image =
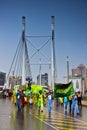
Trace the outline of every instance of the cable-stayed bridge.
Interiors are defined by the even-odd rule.
[[[29,36],[31,35],[26,35],[26,19],[24,15],[22,18],[22,31],[21,38],[19,42],[14,56],[13,59],[9,72],[7,76],[7,83],[11,88],[15,85],[19,85],[17,84],[23,85],[27,82],[25,81],[31,81],[31,80],[36,83],[36,79],[39,74],[39,80],[40,78],[39,84],[41,84],[41,74],[46,73],[48,73],[49,79],[49,87],[50,85],[52,89],[53,88],[56,81],[56,70],[55,53],[55,44],[54,27],[54,16],[51,17],[51,29],[52,33],[49,35],[42,35],[44,36],[39,35]],[[13,82],[11,79],[13,78]],[[15,82],[14,80],[15,78]],[[10,81],[11,80],[11,83]]]

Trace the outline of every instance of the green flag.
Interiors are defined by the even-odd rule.
[[[55,98],[62,97],[68,96],[66,97],[74,95],[75,93],[72,82],[67,83],[69,84],[61,84],[55,83],[54,90],[54,96]]]
[[[33,84],[32,83],[31,88],[32,93],[34,93],[38,94],[40,89],[41,91],[43,88],[43,86],[35,84]]]

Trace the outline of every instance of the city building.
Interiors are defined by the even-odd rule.
[[[68,79],[69,77],[69,81],[72,81],[75,91],[80,91],[84,94],[83,95],[87,93],[87,68],[82,64],[78,65],[76,68],[72,68],[72,72],[71,76],[69,75]],[[67,83],[67,77],[64,77],[64,83]]]
[[[73,76],[80,77],[81,77],[81,81],[82,83],[81,82],[82,88],[84,91],[85,93],[87,90],[87,68],[82,64],[81,64],[75,68],[72,69],[72,78]],[[83,89],[83,87],[84,87],[84,88]]]
[[[22,77],[20,76],[10,76],[9,79],[9,86],[12,90],[13,89],[15,85],[21,85],[22,81]]]
[[[2,72],[0,72],[0,86],[4,86],[4,85],[6,81],[6,73]]]
[[[48,86],[48,74],[46,73],[42,75],[41,76],[41,84],[44,86]]]
[[[38,75],[37,78],[37,84],[40,84],[40,75]]]
[[[40,84],[41,82],[41,85],[46,86],[48,86],[48,74],[47,73],[43,74],[42,73],[41,78],[39,74],[37,77],[37,84]],[[40,82],[40,80],[41,80],[41,81]]]

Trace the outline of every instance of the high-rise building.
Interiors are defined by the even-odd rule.
[[[45,86],[48,86],[48,74],[46,73],[42,75],[41,76],[41,84]]]
[[[40,75],[38,75],[37,78],[37,84],[40,84]]]
[[[48,74],[47,73],[41,75],[41,79],[40,79],[40,75],[37,76],[37,84],[40,84],[40,82],[41,82],[41,85],[43,85],[43,86],[48,86]],[[40,81],[41,80],[41,81]]]
[[[80,76],[82,80],[82,86],[84,86],[84,91],[87,91],[87,68],[82,64],[81,64],[75,68],[72,69],[72,77],[76,77],[74,76],[79,77]]]
[[[0,72],[0,86],[4,86],[5,82],[6,82],[6,73]]]
[[[13,89],[15,85],[21,85],[22,79],[22,77],[20,76],[10,76],[9,79],[9,86],[12,90]]]

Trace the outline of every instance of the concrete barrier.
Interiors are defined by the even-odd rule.
[[[87,106],[87,101],[83,100],[82,101],[82,105]]]

